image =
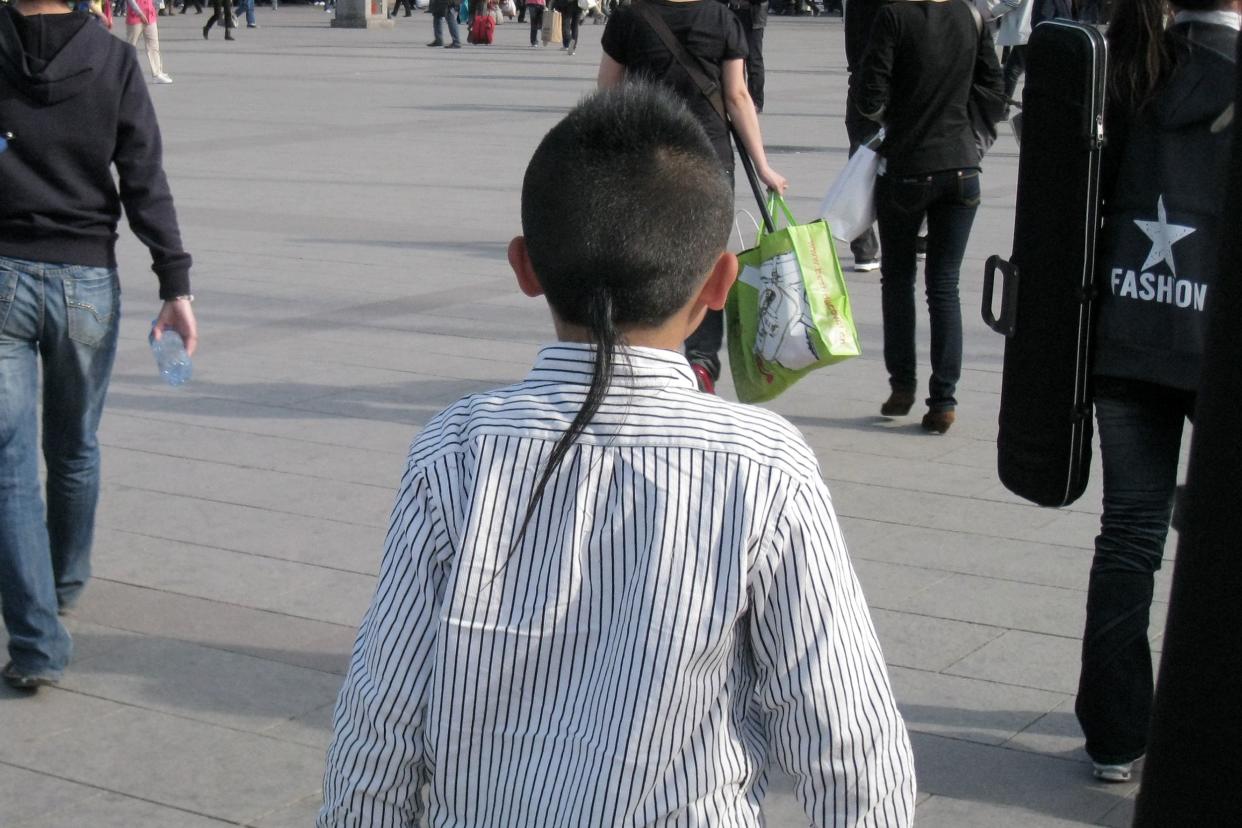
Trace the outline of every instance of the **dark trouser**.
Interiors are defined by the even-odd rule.
[[[196,13],[203,13],[203,6],[201,0],[185,0],[180,13],[185,14],[192,4],[196,9]]]
[[[721,368],[719,353],[724,343],[724,311],[708,310],[704,319],[692,334],[685,340],[684,347],[687,361],[702,365],[708,372],[714,381],[719,379]],[[732,189],[734,185],[734,172],[731,165],[732,157],[726,163],[722,158],[723,173],[727,178]]]
[[[443,43],[443,26],[446,22],[451,42],[456,44],[460,42],[458,23],[459,8],[457,4],[446,0],[432,0],[431,9],[433,20],[434,43]]]
[[[980,198],[979,170],[971,168],[904,177],[878,176],[876,187],[876,209],[882,248],[881,287],[885,362],[892,391],[913,392],[917,387],[914,286],[917,269],[916,248],[918,233],[924,214],[928,223],[926,297],[930,315],[932,373],[927,404],[931,411],[953,410],[956,406],[955,391],[960,374],[962,349],[962,324],[958,287],[960,267]]]
[[[873,136],[879,129],[879,125],[859,114],[855,104],[856,88],[860,74],[852,71],[848,81],[845,124],[849,143],[849,155],[853,155],[861,144]],[[865,233],[852,241],[849,246],[855,262],[873,261],[879,258],[879,243],[873,227],[869,227]]]
[[[748,24],[745,28],[748,46],[748,55],[746,63],[747,87],[756,107],[757,111],[762,112],[764,105],[764,62],[762,53],[765,27],[751,28]]]
[[[234,29],[233,17],[231,5],[227,0],[212,0],[213,13],[208,20],[204,28],[208,30],[219,21],[228,30]]]
[[[1102,377],[1097,379],[1095,403],[1103,468],[1103,509],[1090,575],[1079,687],[1075,710],[1086,738],[1086,751],[1097,762],[1114,765],[1131,761],[1145,754],[1153,696],[1153,675],[1148,629],[1155,573],[1160,567],[1173,505],[1184,420],[1193,414],[1194,393],[1146,383]]]
[[[1017,45],[1006,49],[1007,54],[1004,64],[1004,94],[1007,99],[1012,99],[1016,90],[1018,81],[1025,71],[1027,46],[1023,45]]]
[[[528,5],[526,8],[530,22],[530,42],[531,46],[535,46],[539,41],[542,25],[545,6]]]
[[[563,48],[568,48],[578,40],[580,23],[582,16],[582,10],[577,6],[576,1],[572,7],[562,11],[562,44]]]
[[[526,12],[526,3],[522,0],[515,0],[515,4],[517,9],[517,22],[525,22]]]
[[[412,12],[412,5],[411,0],[395,0],[390,12],[390,16],[395,17],[403,4],[405,8],[405,16],[411,16]]]

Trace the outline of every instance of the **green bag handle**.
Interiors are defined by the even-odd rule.
[[[796,226],[797,221],[784,198],[777,191],[769,190],[766,205],[768,213],[775,218],[783,215],[785,222],[785,226]],[[766,224],[759,227],[758,239],[762,239],[770,233],[774,233],[778,229],[774,223],[770,232]]]

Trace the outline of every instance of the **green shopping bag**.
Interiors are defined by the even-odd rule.
[[[756,246],[739,254],[739,275],[725,306],[730,366],[737,395],[742,402],[760,402],[773,399],[812,370],[861,354],[847,289],[828,226],[824,220],[798,225],[783,198],[772,192],[768,198],[768,210],[773,216],[784,215],[787,226],[770,233],[761,228]]]

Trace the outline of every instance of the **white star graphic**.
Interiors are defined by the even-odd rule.
[[[1151,266],[1162,261],[1167,262],[1172,275],[1176,277],[1176,268],[1172,248],[1175,243],[1196,231],[1194,227],[1168,224],[1166,211],[1162,195],[1158,198],[1157,209],[1157,221],[1133,220],[1139,228],[1152,242],[1152,247],[1146,260],[1142,267],[1142,271],[1148,271]]]

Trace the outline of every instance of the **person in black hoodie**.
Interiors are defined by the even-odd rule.
[[[160,132],[134,48],[56,0],[18,0],[15,6],[0,8],[0,134],[10,136],[0,158],[0,603],[9,637],[9,661],[1,675],[10,686],[31,689],[58,681],[71,656],[71,639],[57,617],[74,605],[86,583],[99,485],[99,452],[96,434],[117,345],[120,288],[116,270],[115,244],[122,205],[132,229],[151,251],[163,303],[154,325],[154,337],[175,329],[192,354],[197,344],[196,322],[190,303],[190,256],[183,249],[171,195],[163,169]],[[43,389],[43,452],[47,469],[47,514],[39,492],[38,421],[40,364]]]
[[[1105,116],[1107,135],[1102,184],[1104,221],[1100,247],[1099,307],[1093,373],[1103,472],[1103,511],[1090,576],[1076,711],[1097,778],[1118,783],[1131,778],[1132,763],[1146,752],[1153,688],[1148,624],[1156,571],[1160,566],[1172,509],[1184,422],[1193,415],[1204,341],[1205,308],[1212,302],[1219,244],[1228,225],[1222,211],[1232,135],[1236,48],[1240,18],[1235,0],[1176,0],[1172,27],[1165,28],[1169,9],[1163,0],[1132,0],[1116,6],[1109,32],[1109,96]]]

